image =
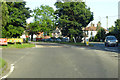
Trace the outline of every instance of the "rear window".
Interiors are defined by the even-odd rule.
[[[116,40],[116,38],[114,37],[107,37],[108,40]]]

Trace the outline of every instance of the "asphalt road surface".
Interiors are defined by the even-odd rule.
[[[3,49],[2,51],[2,55],[5,60],[10,64],[14,64],[15,66],[15,70],[7,77],[10,78],[117,78],[118,76],[118,58],[116,57],[110,56],[112,55],[116,55],[116,53],[104,51],[99,50],[95,49],[86,48],[80,47],[71,47],[62,45],[54,44],[47,44],[41,43],[43,44],[36,45],[36,47],[35,48],[19,49]]]
[[[89,43],[94,45],[94,48],[101,50],[107,51],[120,53],[120,45],[119,43],[118,47],[112,46],[108,47],[107,48],[103,42],[97,42],[99,43],[95,42],[97,43],[94,42]]]

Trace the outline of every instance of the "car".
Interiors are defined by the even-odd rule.
[[[57,38],[56,38],[54,39],[53,40],[53,41],[60,42],[61,42],[61,39]]]
[[[53,43],[53,39],[52,38],[48,38],[48,39],[45,40],[48,41],[52,41]]]
[[[62,40],[62,42],[69,42],[69,39],[66,37],[65,36]]]
[[[114,36],[107,36],[105,39],[105,46],[118,46],[118,41],[116,37]]]

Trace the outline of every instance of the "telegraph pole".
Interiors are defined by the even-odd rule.
[[[108,16],[106,16],[107,24],[106,25],[108,31]]]

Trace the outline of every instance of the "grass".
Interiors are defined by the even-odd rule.
[[[46,41],[46,42],[51,43],[57,43],[70,45],[79,46],[86,46],[86,44],[79,42],[76,43],[72,42],[50,42]],[[91,44],[87,45],[90,47],[93,47],[93,45]]]
[[[79,42],[76,43],[72,42],[60,42],[61,44],[65,44],[77,46],[86,46],[86,44]],[[94,46],[90,44],[87,46],[89,46],[93,47]]]
[[[4,67],[6,64],[6,63],[1,57],[0,59],[0,69]]]
[[[9,44],[6,46],[0,46],[0,48],[28,48],[35,47],[35,45],[33,44],[28,43],[25,43],[21,44]]]

